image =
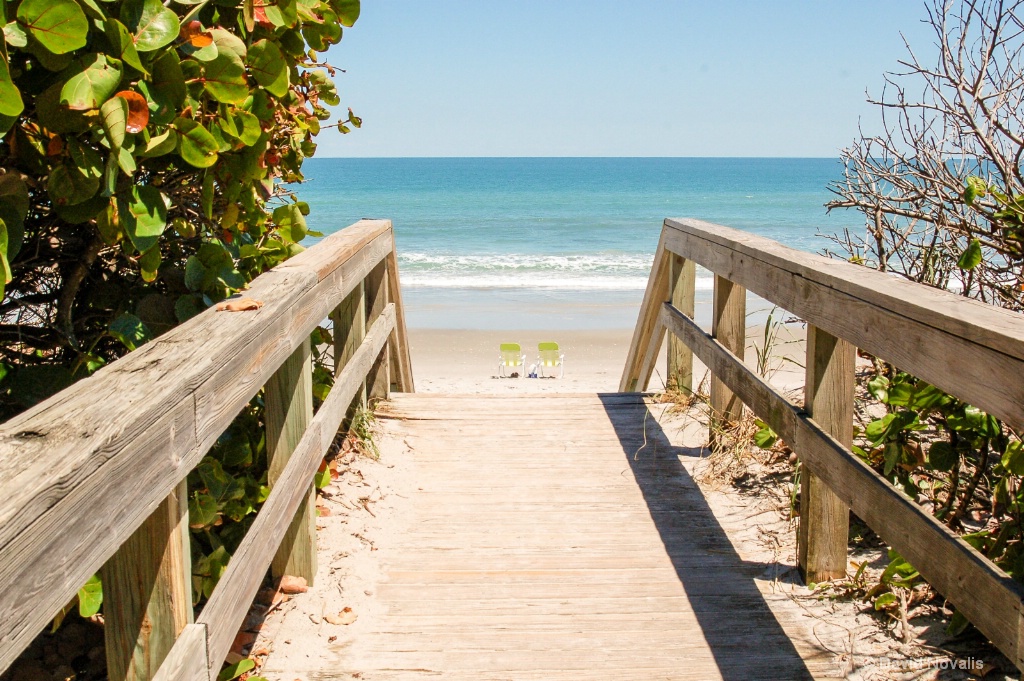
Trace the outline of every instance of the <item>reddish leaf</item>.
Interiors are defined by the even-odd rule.
[[[262,307],[264,303],[250,298],[239,298],[220,302],[216,307],[216,311],[227,311],[232,312],[256,310]]]
[[[54,136],[48,141],[46,153],[48,157],[54,157],[59,156],[62,152],[64,147],[62,138],[59,136]]]
[[[147,100],[137,92],[126,90],[115,94],[115,96],[125,99],[128,104],[128,116],[125,129],[129,133],[137,133],[143,130],[149,122],[149,110]]]
[[[201,23],[197,20],[193,20],[181,26],[180,33],[180,37],[194,47],[199,48],[207,47],[213,43],[213,37],[212,33],[205,31]]]

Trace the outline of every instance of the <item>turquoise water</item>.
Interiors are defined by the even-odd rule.
[[[305,166],[308,182],[298,189],[299,197],[311,204],[310,227],[328,234],[364,217],[390,218],[394,224],[404,293],[410,326],[440,328],[614,328],[633,326],[664,217],[694,217],[758,233],[799,249],[819,252],[827,242],[817,234],[858,227],[862,222],[857,213],[824,213],[828,182],[841,176],[838,159],[560,158],[412,158],[408,159],[311,159]],[[699,272],[698,290],[710,291],[710,273]]]

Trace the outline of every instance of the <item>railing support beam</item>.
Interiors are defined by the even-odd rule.
[[[310,341],[308,336],[273,375],[266,385],[265,398],[265,411],[269,467],[268,478],[271,490],[284,470],[291,455],[312,418],[312,373]],[[315,490],[311,482],[304,500],[300,505],[285,537],[277,551],[271,566],[272,576],[277,580],[285,574],[304,578],[309,585],[313,585],[317,569],[315,509]]]
[[[855,349],[851,344],[809,324],[807,328],[806,358],[805,410],[820,426],[846,448],[852,445],[853,412],[855,379]],[[815,583],[846,576],[849,524],[849,507],[811,471],[805,466],[801,472],[801,492],[798,546],[798,565],[806,583]]]
[[[694,262],[676,254],[670,254],[669,298],[673,306],[688,317],[693,318],[695,313],[695,294],[696,266]],[[670,333],[667,357],[667,371],[666,388],[689,394],[693,392],[693,352],[681,339]]]
[[[389,300],[388,281],[388,262],[386,258],[378,264],[367,276],[365,282],[367,318],[367,323],[372,324],[388,304]],[[367,377],[366,387],[371,405],[376,401],[385,400],[389,397],[391,384],[389,371],[390,339],[373,365]]]
[[[743,360],[745,343],[746,289],[716,274],[714,280],[712,336],[737,357]],[[743,404],[728,386],[716,375],[712,374],[710,398],[711,413],[710,424],[710,438],[713,445],[720,430],[739,420],[742,414]]]
[[[187,484],[184,479],[105,564],[102,573],[104,596],[105,635],[108,676],[112,681],[148,681],[153,678],[183,629],[193,621],[191,590],[191,562],[189,545]]]
[[[334,354],[334,378],[339,376],[348,362],[358,349],[366,334],[366,300],[364,280],[357,285],[334,311],[331,316],[333,324]],[[351,404],[341,429],[347,429],[356,411],[367,406],[367,393],[365,381],[363,382]]]

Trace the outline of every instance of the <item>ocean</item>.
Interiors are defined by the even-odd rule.
[[[864,222],[858,213],[842,211],[826,214],[827,183],[842,176],[839,159],[639,158],[389,158],[385,159],[311,159],[303,166],[308,181],[294,190],[310,205],[309,228],[328,234],[365,217],[393,220],[408,324],[415,328],[537,329],[596,329],[633,327],[664,217],[693,217],[756,233],[813,253],[829,244],[820,234],[859,228]],[[710,272],[698,271],[698,320],[709,299],[712,282]]]

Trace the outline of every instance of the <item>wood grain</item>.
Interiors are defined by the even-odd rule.
[[[385,463],[405,468],[401,474],[413,480],[393,535],[380,546],[383,575],[374,590],[376,603],[362,609],[356,628],[326,655],[295,669],[269,666],[267,677],[395,679],[592,679],[595,667],[603,679],[806,679],[830,669],[831,661],[806,662],[753,582],[765,567],[741,561],[699,492],[640,395],[589,395],[523,398],[499,395],[460,396],[398,393],[382,409],[380,440]],[[564,431],[552,420],[558,439],[539,440],[541,419],[570,412],[584,426]],[[491,442],[436,437],[442,428],[482,432]],[[807,626],[798,613],[783,619],[786,626]]]
[[[1024,428],[1024,383],[1017,378],[1024,373],[1024,315],[904,280],[867,268],[785,247],[774,241],[722,226],[686,219],[667,219],[662,237],[670,251],[695,260],[698,264],[742,286],[812,324],[867,351],[1004,420],[1018,431]]]
[[[206,627],[200,624],[188,624],[180,634],[175,644],[154,677],[152,681],[211,681],[217,678],[216,674],[211,674],[207,668]]]
[[[739,358],[743,358],[746,336],[746,291],[730,280],[716,274],[714,280],[712,327],[712,336]],[[711,410],[710,429],[711,441],[713,442],[719,430],[739,420],[742,415],[743,405],[719,376],[712,372],[710,391],[710,404]]]
[[[338,377],[327,398],[302,434],[270,494],[231,560],[197,621],[208,628],[208,668],[215,677],[261,584],[275,549],[281,544],[297,511],[307,496],[312,479],[374,360],[380,353],[395,324],[394,306],[388,305],[367,333],[361,345]]]
[[[267,383],[264,396],[268,466],[268,483],[272,490],[276,486],[292,455],[313,417],[312,392],[312,368],[310,339],[306,339],[278,369]],[[282,542],[277,548],[271,567],[272,576],[276,579],[290,575],[304,578],[310,585],[314,585],[317,569],[315,491],[311,482],[307,488],[305,500],[301,503]]]
[[[669,300],[668,284],[669,276],[669,257],[665,249],[664,232],[656,251],[652,268],[628,352],[623,374],[619,386],[619,392],[645,391],[651,375],[642,376],[641,371],[644,367],[644,358],[650,351],[650,344],[654,342],[660,346],[661,338],[655,333],[658,317],[658,303]],[[649,370],[653,372],[653,362]]]
[[[30,640],[166,498],[279,366],[362,278],[391,252],[393,240],[388,221],[363,221],[330,237],[253,281],[246,295],[265,303],[260,310],[235,313],[206,311],[82,381],[0,426],[0,613],[0,670],[5,669]]]
[[[848,449],[852,444],[855,377],[855,349],[852,345],[810,325],[807,330],[806,355],[805,410],[819,426]],[[810,470],[802,471],[798,547],[798,564],[806,583],[816,583],[846,577],[849,528],[849,507]]]
[[[113,681],[148,681],[152,679],[181,631],[193,621],[191,578],[191,560],[188,523],[188,491],[184,478],[172,493],[107,562],[102,571],[104,610],[104,631],[108,677]]]
[[[695,312],[696,265],[691,261],[673,253],[670,257],[671,266],[669,279],[670,301],[674,307],[692,318]],[[668,343],[666,388],[689,394],[693,389],[693,359],[692,352],[687,345],[673,335],[669,335]]]
[[[918,570],[935,589],[949,600],[1020,668],[1024,670],[1024,651],[1018,641],[1024,602],[1024,588],[878,474],[847,448],[685,315],[666,304],[660,316],[667,329],[685,340],[710,370],[721,378],[750,409],[773,428],[797,453],[803,463],[851,509]]]
[[[387,258],[388,288],[391,302],[395,305],[396,324],[394,333],[389,345],[391,352],[390,367],[397,391],[407,393],[415,392],[415,388],[412,369],[411,348],[409,344],[404,312],[397,259],[397,249],[393,247]]]

